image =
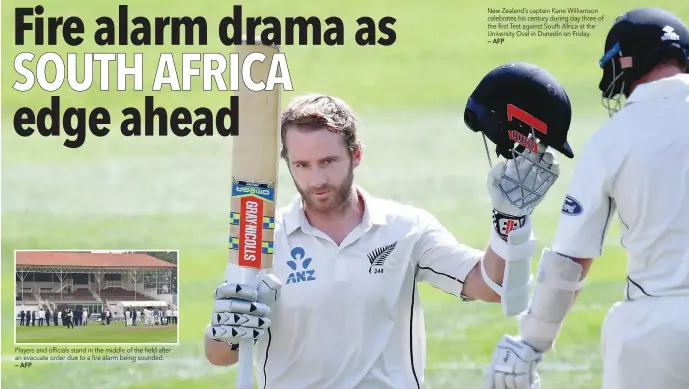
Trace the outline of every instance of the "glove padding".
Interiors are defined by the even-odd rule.
[[[214,304],[211,322],[208,330],[212,338],[217,341],[235,344],[244,339],[251,338],[255,341],[264,335],[265,331],[271,324],[270,318],[271,306],[279,297],[279,293],[282,283],[275,275],[266,273],[259,273],[258,289],[254,289],[242,284],[226,282],[216,288],[214,295]]]
[[[508,335],[504,335],[496,347],[490,365],[487,369],[484,376],[484,389],[540,389],[540,378],[535,368],[542,358],[542,353],[535,351],[519,338]]]
[[[523,151],[522,155],[518,155],[514,158],[496,163],[489,172],[487,184],[494,210],[505,215],[516,217],[523,217],[531,214],[535,208],[542,200],[546,193],[555,182],[559,175],[559,165],[555,158],[554,154],[547,150],[546,146],[539,143],[537,154],[528,149]],[[518,182],[522,182],[525,188],[519,188]],[[533,161],[538,161],[542,167],[536,166]],[[544,171],[541,167],[551,171]]]

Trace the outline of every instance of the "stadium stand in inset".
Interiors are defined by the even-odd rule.
[[[150,301],[152,306],[161,306],[176,307],[176,298],[177,288],[172,281],[177,271],[177,265],[146,254],[39,251],[16,251],[16,311],[45,309],[52,311],[69,306],[77,310],[87,309],[90,314],[109,309],[115,319],[122,318],[124,307],[134,304],[140,307],[142,302]]]

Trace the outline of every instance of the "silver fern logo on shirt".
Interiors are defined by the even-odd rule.
[[[380,274],[384,273],[384,266],[385,262],[390,255],[396,247],[397,242],[395,242],[386,246],[380,247],[374,250],[367,256],[370,263],[369,274]]]

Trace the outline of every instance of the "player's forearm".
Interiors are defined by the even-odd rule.
[[[593,259],[578,259],[565,256],[546,249],[543,254],[539,268],[540,276],[532,297],[529,308],[519,319],[520,334],[525,342],[537,351],[544,352],[552,348],[558,337],[568,313],[577,297],[591,265]]]
[[[582,268],[582,274],[579,281],[583,282],[586,278],[588,274],[588,272],[592,264],[593,259],[591,258],[572,258],[570,257],[574,262],[579,264]],[[580,290],[575,291],[574,297],[573,299],[573,303],[576,301],[582,289],[578,289]]]
[[[505,314],[512,317],[525,309],[528,301],[528,294],[529,280],[531,276],[530,258],[533,252],[533,235],[529,219],[526,223],[522,228],[511,231],[509,243],[494,230],[491,230],[490,246],[485,250],[483,257],[470,272],[464,285],[463,294],[471,298],[488,302],[502,303]],[[506,261],[510,261],[510,268],[507,267]]]
[[[505,261],[493,251],[492,247],[488,247],[485,252],[484,256],[482,259],[484,268],[487,276],[494,282],[499,285],[502,285],[504,277],[505,267]],[[483,278],[481,280],[484,286],[483,290],[485,290],[485,297],[484,301],[500,303],[501,301],[501,296],[488,286],[488,285]]]
[[[497,303],[501,303],[501,296],[488,285],[484,279],[481,272],[481,263],[482,261],[487,276],[497,284],[501,285],[504,275],[505,263],[489,246],[483,257],[472,269],[467,276],[465,280],[462,292],[463,295],[472,299],[488,302]]]
[[[238,360],[238,351],[232,351],[230,344],[223,342],[217,342],[210,337],[207,326],[204,337],[205,354],[208,361],[215,366],[227,366],[235,364]]]

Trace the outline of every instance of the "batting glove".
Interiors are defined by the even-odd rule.
[[[537,153],[527,149],[512,159],[496,163],[488,173],[487,187],[493,206],[493,221],[496,232],[505,240],[510,231],[526,225],[526,219],[543,199],[546,193],[559,177],[559,165],[554,156],[544,145],[539,144],[539,149]]]
[[[535,368],[542,358],[542,353],[535,351],[525,343],[518,337],[504,335],[498,344],[493,354],[491,362],[484,375],[484,389],[540,389],[540,378]]]
[[[240,340],[249,338],[255,341],[260,338],[271,325],[270,317],[271,305],[278,300],[282,283],[275,275],[262,272],[258,274],[259,281],[257,290],[243,284],[227,282],[217,287],[213,295],[214,304],[211,322],[208,329],[210,337],[216,341],[229,343],[234,345],[238,344]]]

